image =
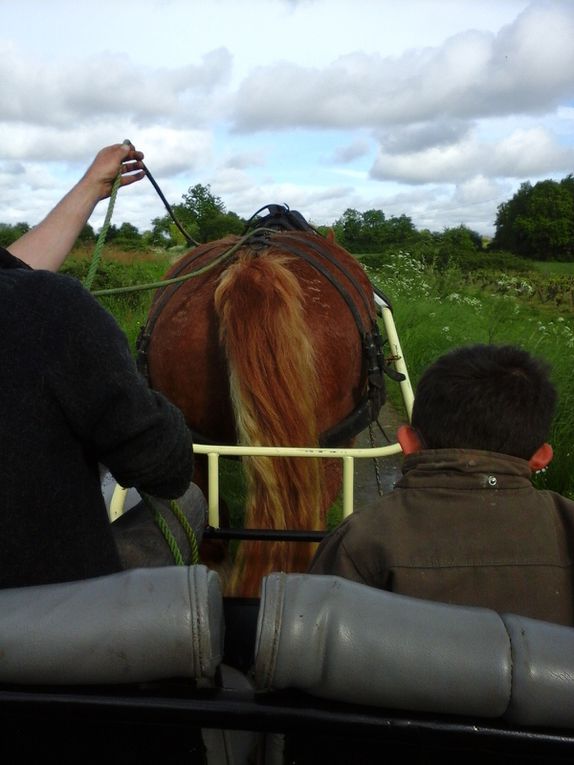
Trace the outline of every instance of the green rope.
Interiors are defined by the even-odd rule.
[[[242,237],[233,245],[210,263],[203,267],[182,276],[160,281],[143,284],[92,291],[94,296],[103,296],[133,292],[159,288],[178,283],[183,282],[191,278],[199,276],[207,272],[216,267],[229,258],[244,245],[246,241],[257,233],[264,232],[276,233],[274,229],[269,229],[264,227],[260,227],[247,234]]]
[[[155,510],[154,515],[154,519],[163,536],[169,547],[174,559],[175,564],[179,566],[185,565],[183,557],[176,540],[168,526],[166,520],[159,511]]]
[[[183,556],[175,538],[161,512],[156,508],[148,495],[144,493],[140,492],[143,500],[152,513],[156,524],[161,532],[171,552],[176,565],[185,565]]]
[[[195,532],[181,509],[175,500],[171,500],[170,504],[170,508],[172,512],[178,520],[184,530],[190,546],[191,556],[191,564],[198,564],[200,561],[199,549]]]
[[[96,274],[109,228],[114,207],[118,191],[121,181],[121,171],[116,177],[113,183],[107,210],[103,226],[98,237],[87,276],[84,281],[84,286],[89,290]]]
[[[142,498],[150,510],[153,512],[154,520],[169,547],[176,565],[186,565],[183,555],[175,537],[171,531],[166,520],[159,510],[156,508],[148,495],[142,493]],[[190,554],[191,564],[194,565],[200,562],[199,550],[196,535],[188,520],[175,500],[171,500],[169,506],[171,511],[179,522],[185,533],[190,547]]]

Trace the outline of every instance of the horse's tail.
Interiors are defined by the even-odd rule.
[[[318,445],[317,410],[319,387],[314,352],[304,320],[304,299],[300,283],[287,266],[290,258],[270,253],[259,257],[244,254],[224,272],[215,294],[215,305],[219,316],[221,340],[226,350],[230,374],[230,386],[239,443],[251,445],[309,447]],[[318,529],[321,523],[322,489],[320,460],[315,458],[251,457],[244,459],[248,490],[244,527],[279,529]],[[232,594],[257,597],[262,576],[273,570],[305,571],[313,552],[313,544],[300,542],[246,541],[239,545],[230,589]]]

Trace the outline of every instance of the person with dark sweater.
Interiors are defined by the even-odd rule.
[[[178,498],[190,487],[193,469],[192,440],[181,411],[159,393],[151,390],[136,369],[125,337],[113,318],[75,278],[56,273],[99,200],[109,195],[115,177],[121,172],[122,186],[140,179],[143,154],[132,147],[119,144],[102,149],[81,180],[43,221],[7,249],[0,249],[0,549],[0,588],[67,581],[112,573],[122,568],[101,490],[100,471],[103,464],[123,487],[133,487],[157,498]]]
[[[411,426],[400,427],[398,437],[404,453],[403,476],[392,491],[382,497],[380,508],[353,513],[322,541],[310,566],[310,573],[338,575],[370,586],[428,600],[489,608],[571,626],[574,622],[573,558],[574,554],[574,502],[554,492],[534,489],[531,473],[545,468],[552,458],[552,448],[546,443],[555,411],[556,395],[547,364],[515,346],[478,345],[455,349],[441,357],[424,372],[415,392]]]

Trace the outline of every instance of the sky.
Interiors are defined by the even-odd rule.
[[[331,225],[349,208],[383,210],[386,216],[408,215],[418,229],[437,231],[463,224],[486,236],[493,235],[498,205],[512,197],[522,182],[562,178],[574,171],[574,0],[97,0],[0,0],[0,222],[37,224],[79,178],[101,147],[127,139],[144,152],[146,165],[170,202],[177,204],[194,184],[208,185],[228,210],[246,218],[267,203],[286,203],[316,225]],[[121,191],[112,217],[116,226],[126,221],[145,231],[166,209],[146,179]],[[103,222],[107,203],[100,202],[90,221],[97,231]]]

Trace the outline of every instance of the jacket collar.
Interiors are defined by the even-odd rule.
[[[455,449],[442,449],[438,450],[424,450],[405,457],[402,468],[403,476],[395,486],[402,488],[426,487],[502,489],[515,488],[522,488],[531,484],[531,471],[527,461],[513,456],[487,451]]]

